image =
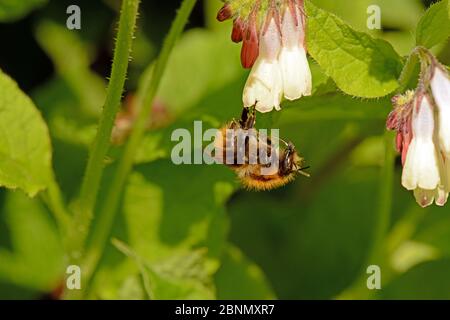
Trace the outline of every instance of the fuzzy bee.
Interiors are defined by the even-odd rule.
[[[256,118],[256,113],[254,108],[244,108],[241,118],[230,122],[220,130],[215,140],[215,145],[217,152],[215,156],[223,163],[229,167],[235,172],[242,183],[247,189],[256,190],[269,190],[281,187],[294,180],[299,173],[309,178],[309,174],[304,171],[308,167],[304,167],[304,159],[298,154],[294,145],[290,142],[286,142],[278,138],[277,141],[283,144],[283,148],[278,148],[278,143],[274,143],[271,138],[257,132],[255,128]]]

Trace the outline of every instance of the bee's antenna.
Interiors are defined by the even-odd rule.
[[[308,167],[303,167],[297,170],[297,172],[307,177],[310,177],[310,174],[306,172],[303,171],[306,170],[310,168],[310,166],[306,166]]]
[[[279,137],[278,136],[278,141],[280,141],[284,143],[287,148],[289,145],[289,143],[288,143],[284,140]]]
[[[287,146],[289,146],[289,143],[288,143],[284,140],[282,138],[278,138],[278,140],[282,142]]]

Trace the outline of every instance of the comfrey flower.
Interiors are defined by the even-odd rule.
[[[219,12],[218,17],[219,21],[234,18],[234,25],[231,39],[236,42],[243,42],[241,54],[241,61],[244,68],[252,68],[243,93],[243,102],[245,107],[255,106],[259,112],[269,112],[275,109],[280,111],[280,104],[283,97],[289,100],[294,100],[311,95],[312,80],[305,47],[305,18],[303,0],[230,0]]]
[[[404,95],[399,95],[393,98],[394,109],[389,116],[387,122],[387,129],[397,131],[396,146],[402,157],[403,170],[402,177],[402,185],[408,190],[413,190],[417,203],[423,207],[430,206],[433,202],[442,207],[447,201],[450,190],[450,89],[450,78],[447,71],[432,56],[428,56],[430,64],[423,70],[417,91],[409,91]]]
[[[279,59],[282,72],[285,98],[289,100],[295,100],[305,96],[311,95],[312,83],[311,74],[306,54],[305,41],[305,17],[299,6],[292,6],[285,10],[282,25],[282,46]]]
[[[256,109],[261,112],[269,112],[274,108],[279,111],[283,92],[283,79],[280,64],[278,59],[281,49],[281,40],[274,17],[269,22],[266,30],[261,37],[259,48],[259,55],[251,71],[244,89],[243,98],[244,106],[247,107],[255,106]]]
[[[434,99],[435,100],[439,115],[439,128],[438,137],[439,143],[441,150],[446,156],[450,158],[450,77],[447,71],[443,67],[438,64],[436,64],[433,69],[433,74],[431,78],[431,87]]]

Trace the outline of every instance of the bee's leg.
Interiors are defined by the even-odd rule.
[[[239,128],[240,127],[240,123],[235,120],[233,120],[233,122],[232,120],[228,126],[228,129],[233,130],[235,130]]]
[[[241,127],[245,127],[244,126],[246,123],[248,119],[249,113],[249,112],[248,108],[244,107],[242,111],[240,121]]]
[[[241,127],[245,130],[251,129],[254,128],[256,121],[256,113],[254,107],[248,107],[250,108],[244,107],[242,112],[240,121]]]

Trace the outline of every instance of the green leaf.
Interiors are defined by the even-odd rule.
[[[416,34],[416,39],[417,45],[421,45],[430,48],[448,39],[450,35],[450,18],[448,8],[449,4],[449,0],[443,0],[432,5],[427,11],[421,19],[417,27]]]
[[[11,189],[19,188],[23,189],[28,195],[33,196],[39,191],[46,188],[52,176],[51,161],[51,146],[47,127],[40,114],[36,109],[32,101],[20,90],[15,82],[8,76],[0,71],[0,186],[4,186]]]
[[[105,274],[111,279],[121,275],[122,279],[118,293],[127,299],[133,298],[142,299],[213,299],[215,290],[208,269],[208,260],[206,256],[207,251],[202,249],[183,251],[179,251],[175,250],[170,256],[155,262],[151,263],[125,244],[117,239],[113,239],[112,242],[115,247],[132,261],[136,266],[139,273],[140,279],[136,279],[136,270],[129,269],[129,263],[124,263],[113,271],[111,270]],[[103,286],[101,296],[106,297]],[[103,267],[99,273],[105,273]],[[113,295],[110,294],[110,298],[118,297]]]
[[[122,239],[132,248],[135,256],[145,262],[151,285],[156,296],[162,299],[212,298],[214,294],[207,283],[212,283],[212,276],[218,269],[227,234],[228,220],[225,212],[224,205],[234,189],[233,184],[235,178],[232,172],[223,166],[176,166],[167,159],[137,166],[135,171],[131,174],[123,196],[121,215],[113,231],[114,237]],[[130,275],[138,273],[137,267],[130,272],[130,268],[125,263],[123,257],[117,257],[115,248],[108,246],[105,258],[99,266],[99,271],[94,280],[92,294],[112,298],[117,297],[116,291]],[[196,258],[198,249],[206,250],[201,272],[192,273],[195,269],[188,259]],[[114,278],[114,282],[105,287],[104,282]]]
[[[222,264],[215,276],[215,281],[217,289],[217,298],[221,300],[234,299],[252,300],[271,299],[275,298],[271,288],[265,276],[259,267],[247,259],[238,248],[229,245],[222,260]]]
[[[402,67],[401,59],[389,43],[382,40],[375,39],[368,35],[354,30],[336,16],[313,5],[310,1],[306,1],[306,8],[308,16],[308,50],[311,55],[328,75],[335,81],[337,86],[347,94],[361,97],[372,98],[385,96],[397,89],[399,85],[397,80],[400,74]]]
[[[221,184],[225,183],[230,184],[231,188],[234,177],[230,171],[222,166],[177,166],[171,163],[169,159],[155,161],[151,164],[139,166],[135,172],[130,176],[129,183],[124,194],[123,212],[130,244],[136,251],[151,262],[156,259],[169,254],[174,251],[174,246],[185,249],[208,241],[212,235],[207,231],[216,218],[224,216],[223,200],[221,197],[224,192]],[[190,201],[195,198],[198,201]]]
[[[37,290],[43,292],[49,292],[57,286],[62,279],[64,270],[63,250],[56,226],[50,214],[38,199],[30,199],[21,192],[15,192],[7,191],[2,200],[3,206],[0,212],[0,223],[6,223],[6,230],[2,230],[2,236],[0,236],[0,281],[25,288]],[[0,284],[0,294],[4,288]]]
[[[424,11],[424,6],[421,0],[365,0],[351,1],[319,0],[314,0],[313,3],[317,6],[338,16],[356,30],[366,32],[371,35],[387,41],[392,44],[396,51],[403,56],[408,54],[415,43],[415,39],[410,34],[415,30],[417,23]],[[381,10],[381,30],[368,30],[367,25],[368,18],[373,12],[367,13],[369,8],[373,5],[379,6]]]
[[[317,6],[339,16],[357,30],[368,32],[367,25],[367,20],[368,16],[366,13],[369,6],[376,5],[380,7],[382,14],[381,18],[382,26],[387,26],[398,29],[407,30],[413,30],[416,26],[417,21],[420,17],[423,10],[423,6],[420,0],[398,0],[394,1],[388,0],[364,0],[352,1],[320,0],[313,0],[313,3]]]
[[[31,11],[35,9],[44,5],[48,0],[2,0],[0,3],[0,22],[10,22],[23,17]]]
[[[148,284],[147,288],[151,288],[153,295],[152,299],[213,299],[215,296],[215,292],[211,277],[208,271],[208,262],[204,251],[197,250],[188,252],[175,254],[168,259],[164,260],[158,264],[147,266],[148,278]],[[144,279],[146,275],[142,275]]]

